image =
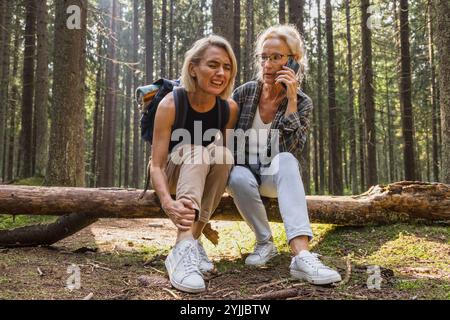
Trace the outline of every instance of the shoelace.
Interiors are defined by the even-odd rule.
[[[308,257],[301,257],[300,259],[313,268],[318,269],[330,269],[330,268],[324,265],[318,258],[320,255],[316,253],[311,253],[313,254],[306,256]]]
[[[196,272],[194,273],[202,274],[201,273],[198,268],[199,259],[198,254],[198,249],[197,251],[195,245],[191,244],[189,244],[189,245],[183,248],[181,252],[183,256],[183,264],[185,268],[186,273],[191,273]]]

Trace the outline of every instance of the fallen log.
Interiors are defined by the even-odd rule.
[[[311,222],[318,223],[329,223],[341,225],[358,226],[370,224],[387,224],[415,220],[438,221],[450,221],[450,185],[438,183],[410,182],[403,181],[384,186],[380,185],[375,186],[365,193],[357,196],[307,196],[309,214]],[[81,213],[93,218],[166,218],[160,207],[159,201],[154,191],[147,192],[143,198],[139,199],[141,190],[132,189],[102,188],[36,187],[22,186],[0,185],[0,214],[15,215],[55,215],[60,216],[76,213]],[[242,220],[230,196],[224,194],[220,204],[213,216],[212,220],[226,220],[231,221]],[[276,199],[263,199],[267,210],[269,220],[275,222],[282,222]]]

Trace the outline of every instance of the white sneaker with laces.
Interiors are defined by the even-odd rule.
[[[199,261],[199,257],[197,241],[193,239],[185,239],[176,244],[167,257],[165,261],[165,265],[168,272],[171,284],[178,290],[190,293],[196,293],[205,291],[206,287],[201,273],[198,267]]]
[[[200,240],[197,240],[199,257],[199,269],[202,273],[206,273],[210,272],[214,270],[214,265],[210,259],[209,259],[205,250]]]
[[[277,255],[277,249],[273,242],[269,241],[269,242],[262,244],[257,244],[253,253],[252,253],[246,258],[245,263],[247,265],[258,266],[262,266],[266,264],[270,259]]]
[[[336,271],[326,266],[320,261],[318,257],[319,255],[315,253],[311,253],[303,249],[297,256],[293,257],[290,267],[290,272],[293,277],[298,279],[305,280],[310,283],[319,285],[323,285],[341,281],[342,280],[340,274]]]

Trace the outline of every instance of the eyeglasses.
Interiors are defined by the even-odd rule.
[[[272,61],[270,62],[278,63],[285,57],[291,57],[294,55],[290,55],[284,54],[275,53],[270,55],[263,54],[259,54],[255,56],[259,59],[260,63],[264,63],[268,60]]]

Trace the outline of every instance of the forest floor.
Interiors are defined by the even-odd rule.
[[[276,245],[281,253],[264,268],[245,267],[244,260],[253,247],[254,237],[244,222],[212,222],[213,228],[219,231],[220,238],[218,246],[214,247],[209,241],[203,240],[206,250],[214,262],[217,270],[207,278],[207,292],[199,294],[185,294],[171,287],[164,266],[164,260],[173,243],[176,230],[168,219],[113,220],[103,219],[76,234],[49,247],[10,249],[0,249],[0,299],[130,299],[228,299],[258,299],[284,293],[284,298],[301,299],[450,299],[450,227],[404,224],[376,227],[353,228],[322,224],[312,224],[315,237],[312,243],[312,251],[321,253],[323,262],[341,272],[344,282],[335,286],[316,286],[290,279],[288,267],[291,259],[282,224],[272,223]],[[18,217],[14,223],[10,217],[0,217],[0,228],[9,228],[36,222],[43,218]],[[81,289],[67,289],[68,269],[71,265],[79,266]],[[368,289],[368,283],[377,284],[369,280],[368,266],[380,266],[381,280],[379,289]]]

